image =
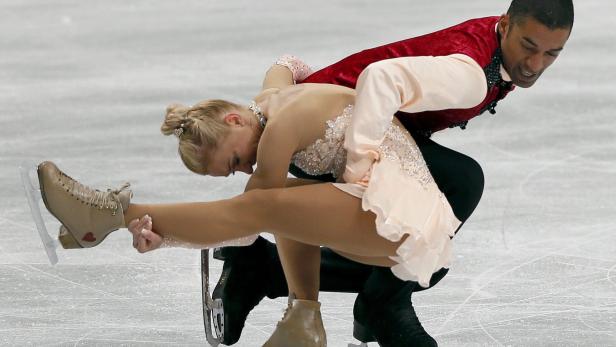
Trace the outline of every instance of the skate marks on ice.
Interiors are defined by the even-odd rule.
[[[0,41],[3,47],[0,63],[8,83],[0,83],[0,192],[0,333],[0,345],[48,345],[204,346],[198,250],[162,250],[156,254],[137,255],[126,232],[112,233],[96,250],[56,250],[60,262],[52,268],[29,209],[17,168],[23,159],[57,160],[96,186],[107,187],[130,178],[138,202],[222,199],[242,191],[246,177],[240,174],[229,180],[195,177],[186,172],[178,159],[174,139],[161,137],[159,128],[166,105],[172,102],[191,103],[214,96],[244,102],[255,95],[266,67],[282,53],[296,54],[318,68],[361,49],[437,29],[469,17],[500,14],[504,4],[483,0],[469,4],[455,1],[375,2],[318,2],[299,10],[294,4],[269,1],[152,3],[111,1],[101,5],[70,0],[52,5],[36,0],[26,3],[10,0],[1,3]],[[576,3],[577,18],[572,39],[557,62],[531,90],[519,90],[499,104],[496,117],[485,115],[473,120],[466,131],[451,129],[434,138],[478,160],[486,173],[486,188],[481,204],[455,240],[455,260],[448,276],[433,289],[412,295],[417,313],[427,330],[444,346],[531,346],[616,345],[616,236],[614,228],[616,174],[615,129],[612,71],[616,68],[609,58],[616,47],[608,18],[597,13],[615,13],[616,3],[591,0]],[[351,335],[354,294],[321,294],[323,316],[330,347],[357,345]],[[238,346],[254,346],[265,341],[282,315],[287,299],[265,300],[250,315]],[[218,279],[222,263],[211,261],[212,282]],[[54,240],[60,224],[52,220],[48,230]]]
[[[569,224],[558,205],[547,199],[537,198],[536,193],[527,187],[540,179],[542,175],[553,177],[548,171],[560,168],[572,172],[579,171],[596,175],[612,176],[616,168],[613,163],[605,160],[593,160],[593,155],[616,156],[614,147],[594,146],[599,148],[575,148],[561,155],[561,159],[545,161],[518,179],[519,183],[508,189],[502,213],[499,218],[501,226],[502,248],[505,254],[512,251],[506,242],[504,229],[511,226],[513,219],[520,217],[515,205],[521,201],[545,212],[540,214],[562,219],[562,223],[557,226],[559,233],[537,239],[518,240],[514,247],[519,250],[532,250],[531,254],[521,253],[512,259],[500,262],[475,276],[470,282],[471,293],[460,302],[446,317],[440,324],[437,335],[441,336],[457,333],[464,330],[450,330],[447,325],[454,319],[459,319],[466,305],[474,306],[474,302],[496,297],[489,289],[508,276],[535,266],[542,266],[538,263],[551,261],[557,266],[584,268],[583,273],[571,278],[569,282],[538,293],[529,293],[528,297],[506,303],[480,305],[465,311],[472,313],[476,324],[466,329],[479,329],[495,343],[501,345],[506,344],[493,336],[485,327],[497,327],[515,321],[554,316],[569,316],[583,325],[581,333],[593,332],[607,336],[609,341],[616,337],[610,328],[595,328],[583,315],[584,311],[601,314],[614,311],[614,303],[595,304],[580,311],[581,305],[564,306],[562,310],[548,309],[510,319],[484,322],[485,318],[495,311],[505,312],[517,306],[533,306],[533,302],[550,297],[566,296],[572,292],[588,299],[581,289],[588,286],[613,284],[614,258],[613,235],[615,223],[609,216],[598,223],[590,218],[585,224]],[[573,254],[585,248],[596,250],[595,244],[603,244],[603,253],[606,257]],[[593,195],[598,199],[594,205],[603,204],[601,196]],[[541,232],[544,227],[536,225],[536,231]],[[510,151],[499,149],[506,156]],[[614,320],[609,320],[608,325],[614,326]],[[560,194],[564,200],[567,194]],[[578,212],[584,213],[581,207]]]
[[[531,345],[537,343],[539,335],[550,336],[540,343],[551,345],[578,345],[582,340],[589,341],[589,345],[614,345],[616,341],[616,329],[614,287],[615,242],[614,199],[614,179],[616,152],[613,141],[606,142],[603,136],[587,139],[587,143],[564,144],[555,149],[542,149],[543,143],[539,143],[534,150],[507,149],[506,141],[494,140],[495,136],[489,136],[493,149],[506,159],[486,174],[488,185],[473,224],[467,223],[456,244],[456,250],[464,262],[478,257],[469,250],[480,245],[493,249],[483,252],[483,260],[474,260],[479,271],[468,270],[464,280],[453,278],[454,282],[464,287],[468,294],[457,298],[445,318],[439,321],[436,335],[443,341],[455,341],[460,344],[471,343],[472,338],[486,337],[495,345]],[[489,178],[498,175],[507,178],[490,186]],[[469,234],[474,226],[483,237]],[[464,319],[471,324],[461,328],[459,322]],[[554,328],[559,331],[558,337],[550,334]],[[459,268],[458,275],[466,271]]]

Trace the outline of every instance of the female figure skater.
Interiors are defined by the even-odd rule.
[[[439,96],[438,85],[418,86],[405,70],[412,68],[403,57],[384,64],[372,64],[361,74],[355,90],[340,86],[316,84],[292,85],[301,72],[297,61],[286,58],[268,72],[261,92],[249,106],[243,106],[220,100],[205,101],[190,108],[175,106],[169,107],[163,128],[164,133],[179,136],[179,152],[186,166],[196,173],[225,176],[240,171],[252,174],[244,194],[221,201],[172,204],[135,204],[130,202],[132,193],[125,186],[118,190],[105,192],[94,190],[65,175],[51,162],[41,163],[38,168],[39,182],[46,207],[61,222],[60,241],[65,248],[94,247],[111,232],[132,222],[133,230],[138,222],[165,239],[208,247],[229,240],[252,241],[259,232],[270,232],[275,236],[290,292],[295,297],[265,346],[324,346],[326,342],[318,301],[320,246],[327,246],[349,259],[372,265],[387,266],[401,279],[418,281],[425,288],[433,272],[447,266],[451,257],[451,238],[460,223],[432,178],[413,139],[392,115],[399,110],[410,112],[430,108],[434,101],[431,97]],[[290,162],[312,175],[332,173],[340,182],[314,184],[309,180],[287,179],[287,172]],[[471,106],[482,101],[460,89],[458,94],[438,99],[439,106]],[[457,65],[455,70],[440,69],[441,73],[479,74],[482,69],[452,56],[443,59],[443,64]],[[374,114],[371,100],[376,97],[388,105],[388,114]],[[160,245],[153,233],[145,231],[143,252]],[[374,79],[387,79],[395,75],[394,88],[374,89]],[[388,68],[396,69],[396,74],[387,73]]]

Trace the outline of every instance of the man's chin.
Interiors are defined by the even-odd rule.
[[[527,81],[518,79],[514,79],[513,81],[512,79],[513,84],[517,87],[524,88],[529,88],[533,86],[537,80],[538,79],[535,79],[531,81]]]
[[[533,86],[537,81],[541,75],[541,73],[540,73],[530,78],[524,78],[526,77],[520,75],[512,76],[512,81],[515,86],[522,88],[529,88]]]

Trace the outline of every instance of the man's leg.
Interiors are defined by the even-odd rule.
[[[415,316],[410,299],[412,291],[425,290],[415,282],[404,282],[395,277],[388,268],[374,267],[357,263],[342,257],[326,248],[321,248],[320,291],[360,293],[355,303],[354,314],[356,322],[369,332],[377,330],[382,336],[368,336],[373,342],[376,338],[384,346],[390,345],[387,340],[394,336],[422,338],[422,332],[417,336],[419,322]],[[228,247],[215,252],[215,258],[225,261],[221,277],[212,297],[222,299],[225,303],[225,319],[223,343],[231,345],[239,339],[247,315],[265,295],[271,298],[286,296],[289,292],[275,245],[260,237],[253,245],[246,247]],[[456,216],[464,223],[478,204],[483,191],[483,173],[480,166],[469,157],[439,145],[432,140],[413,134],[420,149],[436,182],[447,198]],[[290,172],[298,177],[317,179],[324,181],[332,181],[334,177],[328,176],[313,177],[305,174],[295,167],[291,167]],[[384,313],[397,319],[387,319],[388,323],[377,329],[368,317],[381,318]],[[432,276],[430,287],[439,282],[447,273],[449,269],[441,269]],[[389,309],[397,312],[380,312]]]
[[[389,268],[374,267],[374,270],[356,299],[354,307],[354,337],[363,342],[377,341],[381,346],[433,346],[437,343],[422,327],[412,306],[411,297],[412,292],[425,290],[415,282],[409,281],[405,282],[396,277]],[[441,190],[446,196],[457,218],[464,224],[476,207],[482,195],[484,183],[483,173],[479,164],[469,157],[442,146],[427,138],[413,134],[433,177]],[[432,276],[430,287],[437,283],[446,275],[449,269],[441,269]]]

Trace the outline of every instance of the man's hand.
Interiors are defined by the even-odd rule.
[[[347,163],[343,177],[344,182],[350,183],[354,183],[362,185],[367,187],[369,182],[372,170],[374,163],[380,160],[380,156],[378,152],[370,150],[370,151],[365,152],[369,155],[366,157],[359,157],[356,159],[349,153],[347,156]]]
[[[131,233],[133,237],[133,247],[138,250],[139,253],[144,253],[159,248],[163,244],[163,240],[162,236],[152,231],[152,218],[148,215],[146,215],[141,218],[132,220],[128,225],[128,229]]]

